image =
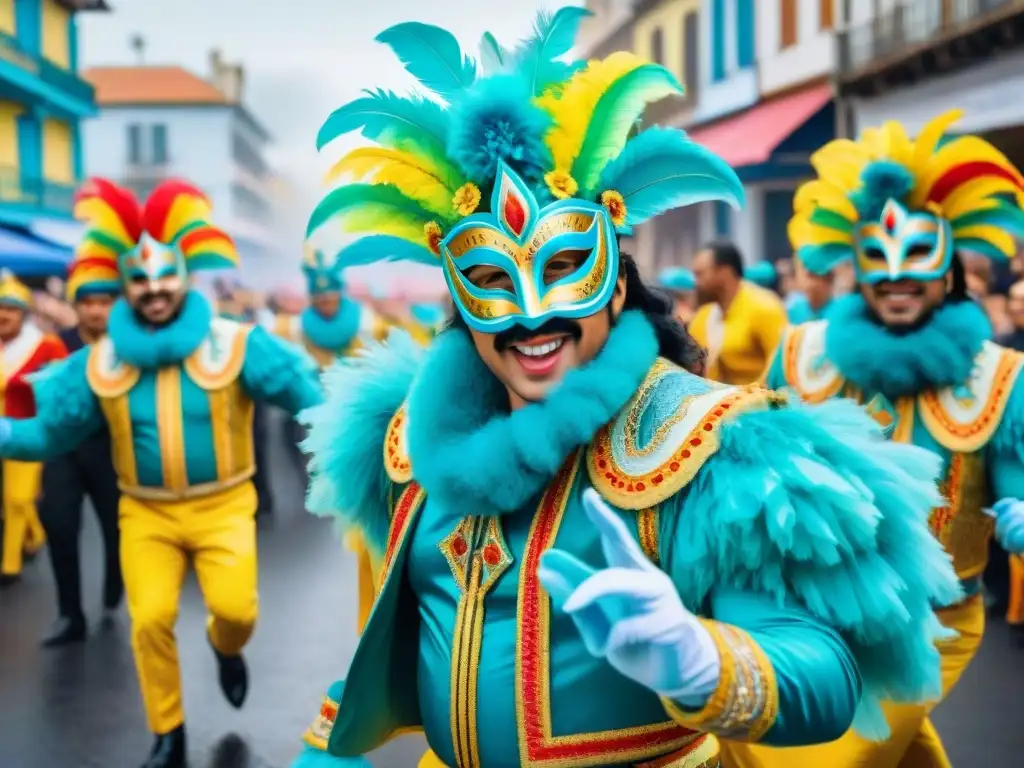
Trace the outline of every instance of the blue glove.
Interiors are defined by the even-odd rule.
[[[1024,554],[1024,501],[1014,498],[1003,498],[992,507],[990,514],[996,519],[995,535],[1002,548],[1012,554]]]
[[[653,691],[688,708],[701,708],[718,685],[721,664],[716,646],[708,630],[685,608],[671,579],[647,558],[621,518],[591,489],[584,493],[583,502],[588,515],[599,532],[604,555],[609,567],[597,570],[564,551],[553,549],[543,554],[538,570],[538,577],[557,607],[571,616],[589,652],[608,661],[620,673]]]
[[[2,448],[10,439],[12,431],[11,419],[4,417],[0,417],[0,448]]]

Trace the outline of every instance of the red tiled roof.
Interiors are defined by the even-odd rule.
[[[86,70],[82,76],[95,87],[97,104],[101,106],[143,104],[230,104],[224,95],[207,81],[178,66],[133,66],[129,67],[99,67]]]

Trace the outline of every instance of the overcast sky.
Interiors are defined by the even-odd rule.
[[[452,29],[467,51],[475,52],[483,31],[491,31],[502,41],[511,44],[528,33],[539,8],[554,9],[567,4],[583,4],[579,0],[353,0],[110,0],[112,13],[81,13],[81,50],[83,65],[129,64],[138,60],[128,41],[135,33],[146,40],[145,61],[151,64],[179,64],[206,76],[209,50],[218,46],[229,61],[242,61],[247,72],[246,101],[252,112],[266,125],[275,138],[274,159],[293,175],[314,185],[339,149],[318,160],[313,143],[320,124],[332,109],[353,98],[365,87],[383,87],[402,91],[410,85],[410,79],[387,48],[373,41],[376,34],[394,23],[415,19]]]

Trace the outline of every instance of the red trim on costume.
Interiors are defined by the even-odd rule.
[[[36,415],[36,407],[33,390],[26,377],[40,370],[51,362],[65,358],[68,354],[66,347],[58,337],[50,335],[44,335],[33,352],[18,371],[14,372],[8,380],[4,394],[4,415],[11,418],[22,419],[31,418]]]
[[[928,195],[928,200],[941,204],[956,187],[972,177],[985,176],[996,176],[1016,183],[1018,187],[1023,188],[1018,177],[1008,170],[994,163],[983,161],[974,161],[955,166],[942,175],[932,186]]]

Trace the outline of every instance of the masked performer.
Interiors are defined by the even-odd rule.
[[[141,208],[130,194],[103,180],[89,182],[77,198],[76,213],[90,222],[82,250],[117,260],[126,297],[112,308],[108,336],[44,372],[32,382],[38,416],[28,421],[2,420],[0,451],[5,458],[36,459],[68,450],[107,424],[120,488],[121,557],[130,617],[132,642],[148,723],[157,738],[145,768],[177,768],[185,763],[185,733],[174,626],[185,571],[192,562],[210,615],[206,631],[218,663],[220,685],[231,706],[241,707],[247,693],[248,673],[241,653],[257,618],[255,495],[250,478],[253,472],[252,418],[253,400],[266,400],[293,413],[320,401],[316,371],[292,348],[259,329],[215,316],[205,298],[187,288],[190,271],[237,265],[237,255],[229,237],[209,223],[210,208],[205,196],[185,182],[171,181],[160,185]]]
[[[980,580],[993,532],[1010,552],[1024,549],[1024,469],[1024,388],[1018,382],[1024,356],[988,342],[989,326],[982,309],[967,297],[960,252],[973,251],[1000,261],[1015,253],[1014,237],[1024,236],[1024,178],[997,150],[979,137],[944,138],[960,112],[950,112],[927,124],[913,141],[897,122],[864,132],[858,141],[838,140],[825,145],[811,160],[819,177],[798,190],[789,234],[803,264],[813,272],[826,273],[843,260],[853,261],[860,293],[838,300],[828,319],[790,328],[766,377],[769,387],[787,387],[809,403],[849,396],[865,404],[896,442],[923,446],[942,460],[946,502],[930,512],[930,529],[950,555],[966,594],[958,600],[939,603],[938,619],[960,636],[941,645],[944,694],[954,685],[979,647],[985,622]],[[927,717],[926,706],[889,706],[886,711],[892,734],[885,744],[870,743],[851,733],[831,746],[765,756],[757,749],[748,765],[811,766],[949,766],[949,762]],[[996,521],[985,513],[994,500]]]
[[[387,255],[441,265],[459,314],[417,363],[416,346],[404,336],[328,371],[329,404],[310,412],[314,509],[334,511],[366,538],[379,591],[345,682],[331,685],[297,766],[365,765],[362,756],[404,729],[423,727],[438,764],[453,766],[717,765],[718,738],[801,745],[835,739],[853,722],[870,732],[880,725],[879,696],[926,697],[939,689],[933,599],[955,599],[958,584],[923,519],[936,500],[937,462],[926,451],[885,442],[877,425],[853,404],[836,401],[812,410],[754,387],[717,386],[688,372],[702,354],[673,317],[672,302],[644,285],[632,260],[619,254],[618,236],[669,209],[710,199],[739,204],[743,186],[728,165],[674,129],[651,128],[629,137],[646,104],[682,90],[669,71],[624,52],[587,64],[562,64],[584,11],[574,7],[538,21],[536,37],[512,53],[488,44],[486,76],[443,29],[407,22],[381,34],[412,74],[451,105],[375,91],[333,113],[320,133],[321,145],[353,129],[378,142],[372,167],[352,163],[358,181],[330,192],[311,216],[311,231],[329,220],[365,236],[345,250],[346,263],[365,263]]]
[[[278,315],[274,320],[274,331],[276,335],[303,346],[324,370],[340,357],[348,356],[371,341],[386,339],[389,328],[385,321],[369,309],[345,295],[345,285],[342,275],[343,263],[336,258],[328,258],[322,250],[307,248],[302,268],[307,281],[310,306],[297,315]]]
[[[0,404],[3,414],[10,417],[23,418],[32,414],[20,404],[26,401],[15,394],[25,377],[53,361],[67,356],[66,348],[58,337],[45,334],[27,319],[32,301],[31,291],[9,272],[5,271],[0,274],[0,347],[2,354],[0,373]],[[36,503],[39,495],[42,464],[37,461],[19,461],[6,458],[2,461],[3,541],[0,561],[0,587],[16,583],[20,578],[24,555],[34,556],[46,543],[45,531],[39,519]]]

